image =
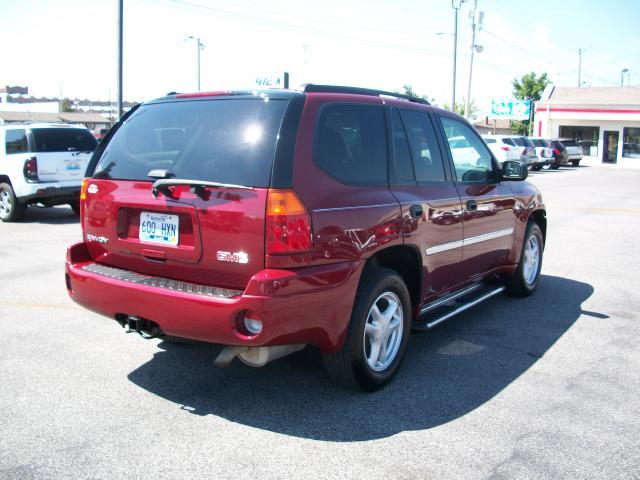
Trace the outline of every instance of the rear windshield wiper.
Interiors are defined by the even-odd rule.
[[[166,196],[170,196],[169,188],[173,186],[189,186],[193,192],[201,198],[205,199],[208,188],[223,188],[247,190],[253,190],[253,187],[241,185],[206,181],[184,179],[166,178],[157,180],[153,183],[152,190],[153,197],[158,197],[159,193],[162,193]]]

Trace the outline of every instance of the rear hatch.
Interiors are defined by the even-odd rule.
[[[562,143],[565,147],[569,155],[577,155],[582,154],[582,150],[581,148],[575,140],[562,140]]]
[[[83,225],[89,251],[93,259],[101,263],[146,274],[201,284],[230,288],[243,288],[251,276],[264,267],[266,200],[279,130],[289,100],[282,98],[269,99],[258,96],[248,95],[235,97],[189,98],[155,102],[141,106],[117,131],[106,147],[87,186]]]
[[[92,153],[96,149],[97,142],[94,137],[87,129],[69,126],[31,128],[33,150],[36,154],[38,179],[44,182],[68,181],[75,180],[79,182],[83,177]]]

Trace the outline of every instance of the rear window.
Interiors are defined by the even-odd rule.
[[[523,147],[526,146],[524,142],[522,137],[513,137],[512,140],[513,141],[515,145]]]
[[[567,147],[578,147],[578,145],[576,141],[574,140],[563,140],[562,143]]]
[[[88,152],[92,151],[96,148],[97,142],[93,135],[87,130],[79,128],[34,128],[32,131],[35,152],[60,152],[75,151]]]
[[[364,185],[387,185],[386,136],[385,117],[383,108],[378,106],[347,104],[330,104],[322,109],[315,136],[315,146],[314,161],[323,170],[334,178],[345,184]]]
[[[515,146],[516,145],[513,140],[514,139],[508,138],[503,138],[502,141],[503,143],[511,146]]]
[[[534,145],[532,141],[527,137],[520,137],[524,145],[524,146],[529,147],[533,147]]]
[[[248,98],[183,101],[143,105],[125,122],[112,138],[95,169],[95,177],[126,180],[152,180],[147,176],[151,170],[160,169],[168,170],[174,178],[237,184],[258,187],[268,187],[280,126],[288,100],[258,98]]]
[[[483,137],[483,138],[485,142],[485,143],[489,144],[496,143],[496,141],[495,139]]]
[[[544,147],[542,140],[538,139],[533,139],[531,140],[534,146],[539,147]]]
[[[558,148],[561,150],[565,150],[565,147],[561,142],[557,141],[552,141],[550,142],[553,148]]]

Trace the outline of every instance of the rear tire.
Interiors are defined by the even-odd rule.
[[[570,162],[572,163],[573,167],[579,167],[580,163],[580,160],[578,160]]]
[[[72,209],[75,215],[80,215],[80,202],[78,201],[76,202],[69,203],[70,208]]]
[[[558,170],[560,168],[560,164],[553,164],[549,167],[554,170]]]
[[[6,183],[0,183],[0,219],[4,222],[14,222],[18,221],[23,217],[26,206],[17,199],[11,185]]]
[[[513,274],[505,278],[504,282],[506,289],[506,293],[512,296],[526,297],[532,294],[538,286],[543,256],[544,245],[542,233],[539,226],[534,222],[530,221],[527,226],[520,258],[517,269]]]
[[[383,268],[373,268],[362,273],[363,277],[357,292],[344,344],[340,351],[333,353],[323,354],[323,360],[329,376],[338,383],[348,388],[374,391],[381,388],[391,380],[399,368],[405,353],[408,341],[412,314],[409,293],[403,280],[394,270]]]

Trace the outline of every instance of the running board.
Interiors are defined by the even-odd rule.
[[[501,286],[488,291],[477,297],[468,301],[453,309],[441,315],[434,318],[414,322],[412,326],[413,330],[427,330],[432,328],[458,314],[463,312],[484,301],[504,291],[505,287]],[[474,291],[481,285],[477,284],[436,301],[422,309],[421,314],[442,306],[451,301],[459,298]]]

